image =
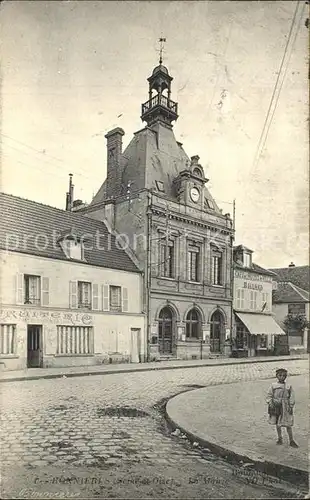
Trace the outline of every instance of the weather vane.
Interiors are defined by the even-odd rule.
[[[166,42],[166,38],[161,37],[160,39],[159,37],[160,47],[160,53],[159,64],[162,64],[163,60],[162,58],[164,49],[164,43]]]

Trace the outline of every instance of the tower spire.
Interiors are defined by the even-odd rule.
[[[163,57],[164,43],[166,42],[166,38],[161,37],[159,38],[160,46],[160,53],[159,64],[161,65],[163,62]]]

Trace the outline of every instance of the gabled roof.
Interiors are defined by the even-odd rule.
[[[86,264],[102,267],[133,272],[139,272],[138,268],[124,250],[116,246],[114,237],[103,222],[92,219],[85,215],[74,212],[70,212],[4,193],[0,193],[0,211],[1,215],[0,236],[0,248],[33,255],[62,260],[69,260],[64,253],[57,239],[66,233],[70,232],[85,240],[85,249],[84,253],[85,261],[80,261]]]
[[[309,302],[309,292],[298,287],[290,282],[279,282],[277,290],[274,290],[273,295],[273,303],[292,303]]]
[[[274,268],[270,270],[274,272],[278,275],[274,278],[279,282],[290,282],[304,290],[309,290],[310,287],[309,282],[310,272],[310,268],[309,264],[304,266],[298,266],[282,268]]]

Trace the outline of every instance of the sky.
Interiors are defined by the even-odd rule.
[[[189,156],[198,155],[209,181],[208,187],[223,211],[233,213],[232,200],[236,199],[236,244],[243,244],[254,251],[253,260],[264,267],[285,267],[292,261],[297,265],[309,264],[308,181],[308,31],[305,25],[307,14],[305,2],[285,1],[102,1],[5,1],[1,3],[2,62],[1,179],[1,191],[60,208],[65,208],[65,195],[68,188],[68,174],[72,172],[75,188],[75,197],[89,203],[106,177],[106,133],[117,125],[125,129],[124,148],[131,141],[133,133],[145,127],[140,118],[141,104],[148,99],[148,78],[158,62],[159,37],[166,37],[164,63],[173,77],[171,98],[178,102],[179,118],[174,127],[174,133]],[[259,163],[255,162],[257,148],[277,79],[285,76]],[[284,65],[278,75],[297,3],[298,11]]]

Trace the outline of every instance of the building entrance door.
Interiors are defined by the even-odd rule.
[[[158,333],[159,353],[162,354],[172,354],[172,348],[173,326],[173,317],[172,312],[170,308],[166,307],[161,310],[159,316],[159,329]]]
[[[132,327],[131,332],[131,362],[134,363],[139,363],[140,361],[140,355],[141,335],[141,330],[139,329],[133,329]]]
[[[215,311],[212,316],[210,321],[211,325],[210,336],[210,352],[219,353],[221,352],[224,323],[224,320],[222,315],[220,311]]]
[[[37,368],[42,367],[43,361],[43,348],[42,329],[42,325],[28,325],[27,330],[27,368]]]

